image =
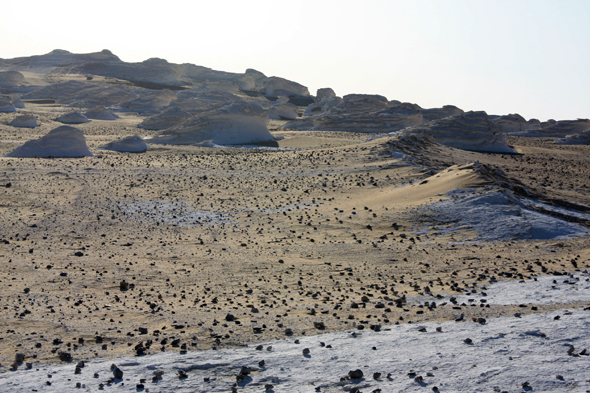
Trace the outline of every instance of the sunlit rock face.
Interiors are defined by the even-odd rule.
[[[304,117],[307,117],[316,115],[320,115],[328,110],[333,107],[335,107],[342,103],[343,99],[339,97],[328,97],[321,100],[306,107],[304,113]]]
[[[466,150],[501,153],[517,153],[517,151],[508,145],[505,137],[484,111],[470,111],[460,115],[432,121],[421,126],[409,128],[403,133],[414,134],[424,134],[433,138],[437,142],[452,147]]]
[[[178,125],[168,129],[148,140],[149,144],[172,144],[187,145],[210,141],[215,144],[222,145],[248,144],[274,141],[275,139],[268,130],[267,125],[268,119],[267,112],[258,105],[247,102],[237,102],[204,112]]]
[[[280,103],[270,108],[268,115],[270,119],[287,120],[294,120],[298,118],[298,107],[290,103],[286,102],[287,103]]]
[[[15,107],[16,108],[20,109],[24,109],[25,108],[25,104],[24,103],[21,99],[18,94],[14,94],[10,97],[12,98],[12,102]]]
[[[149,93],[149,90],[141,89],[134,89],[128,86],[103,83],[72,80],[64,82],[52,84],[41,88],[40,89],[22,96],[26,99],[54,99],[57,103],[74,107],[91,108],[100,106],[105,107],[110,107],[119,105],[137,99],[141,92]]]
[[[422,109],[422,114],[424,122],[427,122],[444,118],[452,116],[456,116],[464,113],[464,111],[457,107],[452,105],[446,105],[441,108],[436,108]]]
[[[59,116],[59,117],[55,119],[58,121],[65,124],[78,124],[87,123],[91,121],[84,115],[78,112],[71,112],[73,113],[69,113]]]
[[[103,120],[108,120],[110,121],[115,120],[120,118],[120,117],[103,107],[97,107],[89,110],[84,114],[88,119]]]
[[[309,96],[310,94],[308,88],[296,82],[290,81],[286,79],[278,77],[270,77],[263,82],[264,95],[271,97],[285,96],[289,97],[294,96]]]
[[[82,131],[76,128],[69,126],[61,126],[52,130],[47,134],[41,138],[28,141],[5,156],[8,157],[31,158],[47,158],[66,157],[75,158],[79,157],[94,156],[87,147],[84,135]]]
[[[541,128],[541,125],[539,121],[535,119],[528,121],[518,114],[510,114],[492,118],[492,120],[501,131],[506,134],[513,133],[535,129]]]
[[[139,153],[144,152],[148,149],[148,145],[143,138],[137,135],[131,136],[118,140],[109,143],[104,145],[100,146],[100,149],[121,152]]]
[[[39,125],[35,116],[30,115],[21,115],[23,116],[18,116],[9,124],[14,127],[25,128],[34,128],[39,126]]]

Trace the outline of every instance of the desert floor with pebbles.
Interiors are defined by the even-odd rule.
[[[480,293],[494,281],[527,279],[589,269],[589,238],[584,235],[590,203],[588,146],[556,146],[549,140],[533,138],[507,138],[521,155],[503,155],[461,151],[437,144],[426,138],[389,136],[371,140],[366,133],[281,131],[281,121],[271,122],[271,132],[280,139],[275,147],[241,147],[155,146],[140,154],[108,152],[97,147],[116,139],[139,133],[143,138],[155,133],[134,127],[142,118],[126,113],[116,121],[94,121],[78,125],[95,157],[40,159],[0,158],[0,372],[9,370],[18,352],[24,354],[27,361],[44,363],[114,358],[139,354],[233,348],[292,336],[307,336],[353,329],[366,330],[397,324],[452,321],[461,313],[465,319],[534,314],[587,305],[583,301],[561,304],[491,304],[451,300],[460,295]],[[577,227],[581,236],[560,237],[557,229],[545,238],[530,237],[526,227],[509,239],[481,240],[482,233],[465,224],[438,220],[428,206],[450,198],[455,189],[474,189],[483,194],[499,190],[561,210],[537,208],[536,213]],[[65,110],[57,105],[30,104],[22,112],[35,113],[42,127],[22,130],[8,125],[15,115],[0,113],[0,156],[26,141],[41,137],[60,124],[52,120]],[[425,305],[424,295],[435,299]]]

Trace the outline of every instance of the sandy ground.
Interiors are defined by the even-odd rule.
[[[467,318],[508,316],[519,310],[523,315],[581,306],[585,304],[500,305],[451,303],[450,296],[478,290],[496,280],[511,280],[588,269],[589,238],[469,242],[478,235],[469,229],[447,233],[421,215],[419,207],[448,198],[447,191],[500,184],[516,193],[525,191],[539,200],[587,213],[590,205],[588,146],[557,146],[543,139],[508,138],[523,155],[497,155],[461,151],[422,141],[402,142],[392,137],[367,142],[368,134],[279,131],[277,121],[270,126],[282,149],[208,148],[189,146],[155,146],[142,154],[115,153],[97,149],[104,143],[138,133],[144,137],[154,133],[134,127],[142,118],[125,113],[119,121],[95,121],[80,126],[95,157],[76,159],[0,159],[0,357],[1,371],[7,370],[18,352],[35,362],[58,362],[69,355],[74,359],[113,358],[141,353],[229,348],[283,338],[287,335],[313,335],[375,325],[449,321],[460,311]],[[33,112],[42,125],[35,129],[19,129],[6,125],[17,115],[0,113],[0,156],[60,125],[52,119],[69,110],[56,105],[30,105],[19,114]],[[467,163],[476,161],[504,170],[506,177],[494,179]],[[441,296],[436,308],[407,300],[427,293]],[[392,149],[413,158],[392,158]]]

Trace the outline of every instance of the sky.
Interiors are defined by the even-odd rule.
[[[262,0],[238,1],[186,1],[170,0],[153,7],[143,3],[106,0],[98,2],[32,0],[24,3],[12,1],[2,5],[3,18],[0,24],[0,59],[43,54],[55,49],[64,49],[74,53],[88,53],[108,49],[125,61],[139,62],[156,56],[174,63],[191,63],[223,71],[242,72],[252,67],[269,76],[279,76],[304,84],[313,95],[318,88],[331,87],[340,96],[352,93],[379,94],[393,100],[416,103],[425,108],[451,104],[466,110],[484,110],[490,114],[518,113],[527,118],[564,120],[590,117],[590,0],[476,0],[414,0],[410,1],[348,0],[292,0],[284,2]]]

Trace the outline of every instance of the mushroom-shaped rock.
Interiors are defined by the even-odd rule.
[[[25,105],[18,94],[13,94],[12,97],[12,102],[15,107],[21,109],[25,108]]]
[[[39,126],[37,120],[34,116],[30,115],[20,115],[22,116],[18,116],[9,124],[14,127],[25,128],[34,128]]]
[[[201,113],[198,118],[190,119],[179,125],[164,131],[149,140],[149,144],[173,144],[186,145],[200,143],[207,140],[219,145],[248,144],[275,141],[274,137],[269,132],[267,126],[268,118],[265,110],[253,103],[243,101],[230,104]]]
[[[62,123],[69,124],[78,124],[87,123],[91,121],[84,115],[78,112],[73,112],[71,113],[65,114],[58,117],[56,120]]]
[[[115,120],[120,118],[120,117],[103,107],[97,107],[87,111],[84,115],[89,119],[104,120]]]
[[[517,153],[517,151],[508,145],[504,135],[500,131],[485,112],[481,111],[471,111],[460,115],[437,120],[428,123],[422,126],[414,127],[408,129],[403,132],[413,134],[424,134],[433,138],[437,142],[451,147],[466,150],[501,153]]]
[[[69,126],[61,126],[52,130],[46,135],[38,139],[28,141],[5,156],[8,157],[31,158],[68,157],[80,157],[93,156],[87,147],[84,135],[82,131],[76,128]]]
[[[7,99],[0,99],[0,113],[7,113],[16,112],[17,108],[13,105],[12,101]]]
[[[144,139],[137,135],[131,136],[118,140],[109,143],[104,145],[100,146],[100,149],[107,150],[122,152],[126,152],[137,153],[145,152],[148,148],[148,146]]]

